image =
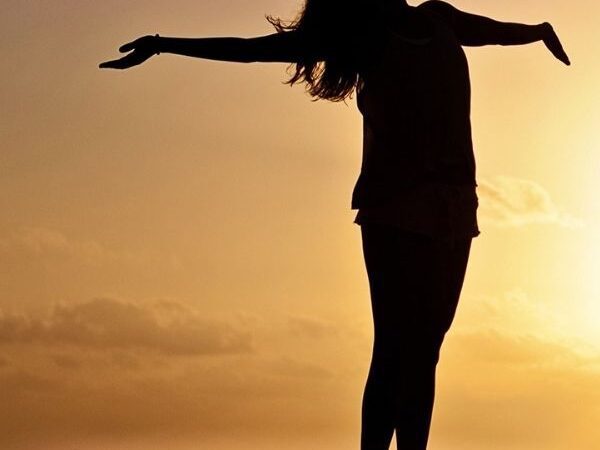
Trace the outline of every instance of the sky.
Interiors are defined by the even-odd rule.
[[[0,21],[0,49],[4,70],[0,91],[0,364],[0,447],[9,450],[130,450],[147,449],[282,450],[359,448],[361,395],[368,368],[372,338],[371,312],[358,228],[349,201],[361,160],[361,119],[353,99],[346,104],[312,102],[301,86],[285,86],[286,66],[281,64],[238,64],[198,60],[162,54],[139,67],[123,72],[97,70],[98,63],[116,57],[118,46],[144,34],[189,37],[214,36],[255,36],[271,32],[264,14],[292,17],[300,3],[285,0],[240,1],[55,1],[5,0]],[[596,22],[600,5],[592,1],[455,1],[455,7],[506,21],[553,24],[574,64],[568,68],[552,58],[543,46],[467,48],[471,68],[473,136],[478,164],[480,236],[475,239],[457,317],[442,349],[430,448],[434,450],[595,450],[600,442],[600,282],[600,204],[597,193],[600,164],[599,47]]]

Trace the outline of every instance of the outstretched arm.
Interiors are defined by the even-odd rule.
[[[461,44],[465,46],[504,45],[522,45],[542,41],[555,57],[564,63],[570,65],[569,59],[551,25],[546,22],[536,25],[528,25],[516,23],[500,22],[486,17],[464,12],[443,1],[433,0],[426,2],[428,7],[444,16],[454,30]]]
[[[204,38],[178,38],[154,36],[144,36],[120,47],[119,52],[131,52],[122,58],[100,64],[100,68],[124,69],[140,64],[156,54],[163,53],[169,53],[191,57],[243,63],[256,62],[280,62],[291,63],[308,58],[318,58],[316,52],[311,49],[309,44],[297,31],[276,33],[253,38],[226,37]]]

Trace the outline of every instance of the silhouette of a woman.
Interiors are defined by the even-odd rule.
[[[373,355],[363,398],[361,450],[388,450],[394,430],[399,450],[426,450],[434,399],[435,371],[442,341],[453,320],[467,264],[472,238],[479,234],[476,217],[477,202],[474,159],[470,123],[470,85],[467,61],[461,46],[518,45],[542,41],[558,60],[571,64],[550,24],[529,25],[506,23],[460,11],[446,2],[431,0],[412,8],[403,0],[306,0],[302,13],[290,24],[268,16],[277,33],[253,38],[171,38],[147,35],[122,46],[120,52],[131,52],[120,59],[100,64],[101,68],[125,69],[140,64],[156,54],[167,53],[232,62],[283,62],[295,64],[295,72],[288,83],[304,82],[312,97],[334,101],[346,100],[356,89],[358,106],[364,118],[363,165],[352,196],[352,209],[358,209],[355,222],[361,225],[364,257],[369,280],[374,326]]]

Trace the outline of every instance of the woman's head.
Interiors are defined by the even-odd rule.
[[[308,49],[306,58],[295,64],[295,71],[287,83],[292,84],[305,81],[309,93],[317,99],[325,99],[333,101],[340,101],[350,97],[359,82],[359,72],[368,52],[369,44],[376,35],[378,19],[385,4],[391,0],[305,0],[304,6],[296,18],[289,23],[270,16],[266,17],[278,32],[297,32],[301,34],[308,48],[313,47],[323,56],[317,59]],[[405,0],[392,0],[403,4]]]

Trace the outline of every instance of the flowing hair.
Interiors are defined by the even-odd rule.
[[[304,6],[296,18],[287,22],[272,16],[267,15],[267,20],[273,25],[277,32],[297,32],[302,36],[302,40],[308,47],[317,48],[321,57],[317,57],[314,52],[306,51],[304,57],[291,65],[293,73],[286,83],[292,85],[305,82],[306,90],[315,100],[324,99],[336,102],[350,98],[355,89],[359,88],[361,80],[360,71],[367,57],[373,53],[369,48],[376,34],[377,0],[305,0]]]

